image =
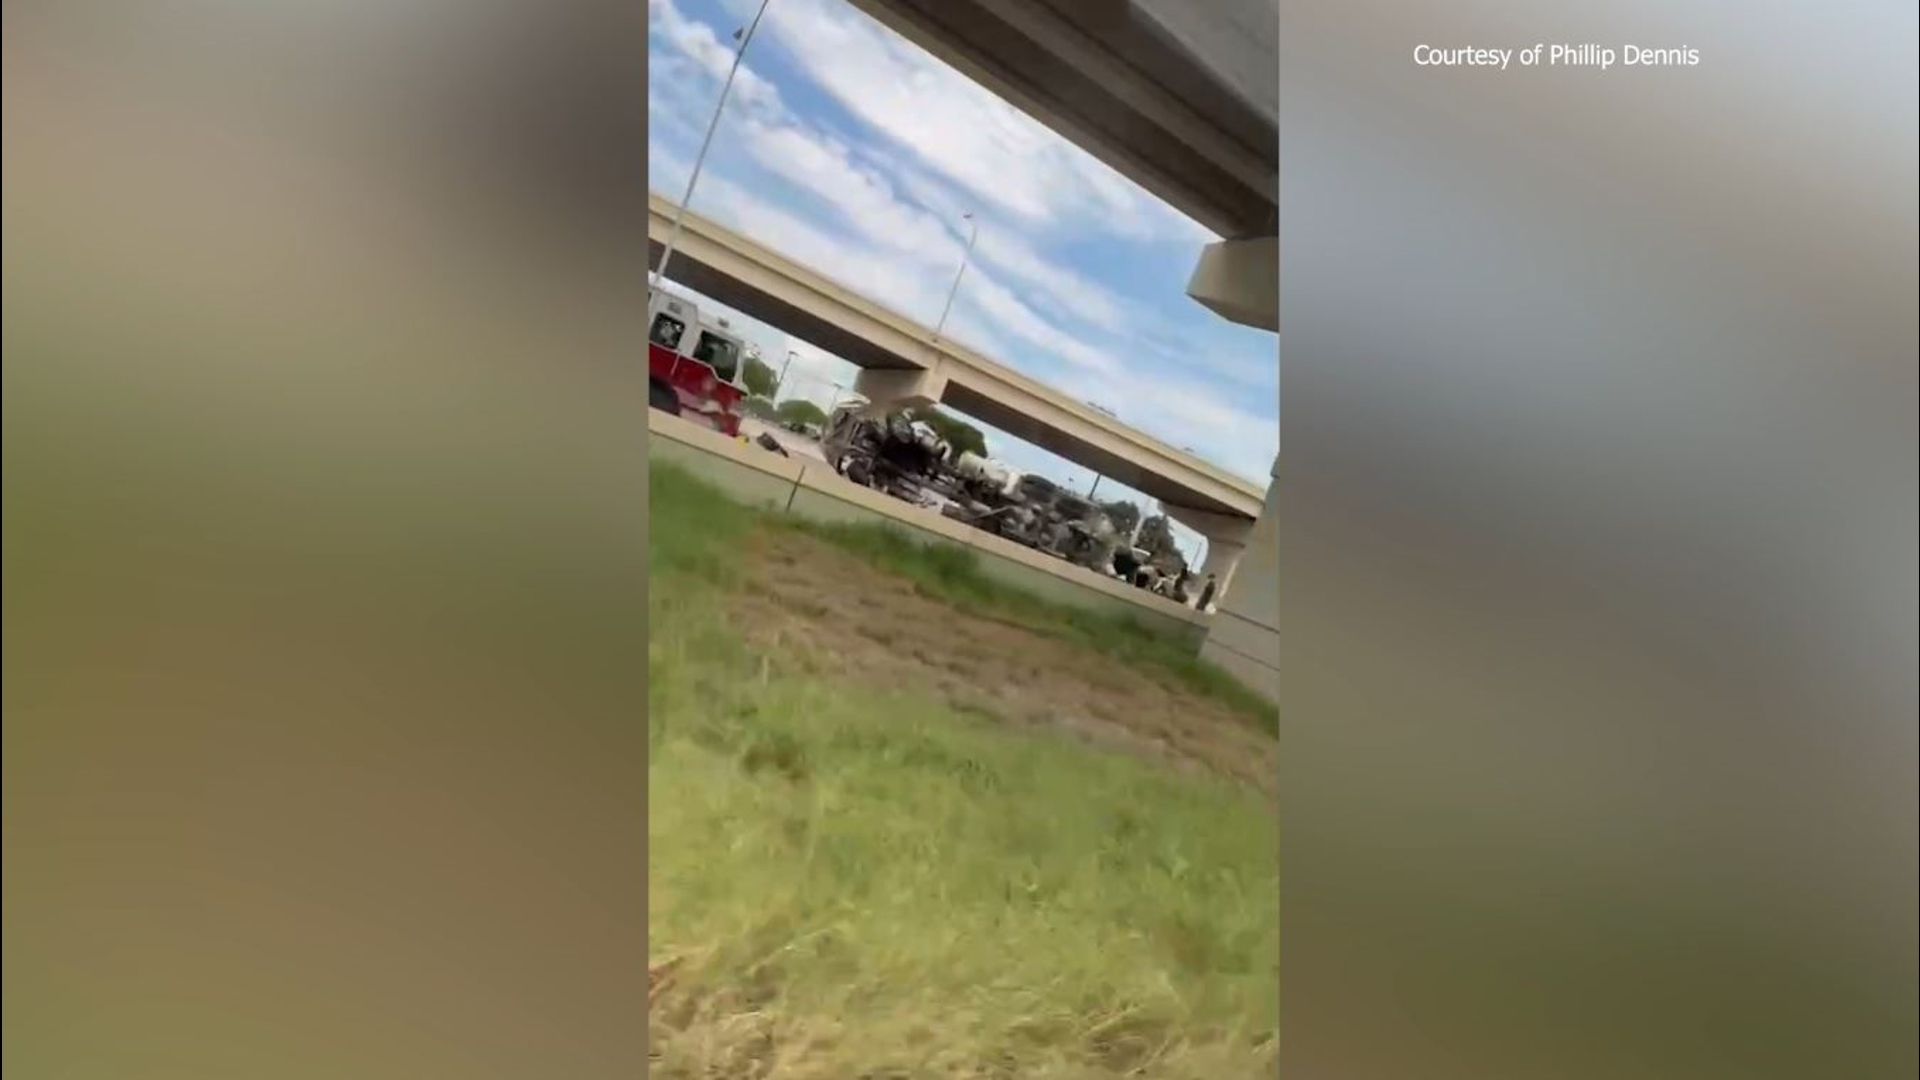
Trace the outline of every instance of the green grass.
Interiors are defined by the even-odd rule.
[[[714,600],[741,583],[724,554],[754,529],[782,527],[668,467],[651,471],[649,678],[649,937],[653,960],[679,959],[675,984],[653,1015],[654,1076],[881,1077],[957,1076],[1221,1078],[1272,1074],[1277,1010],[1277,829],[1261,798],[1223,782],[958,715],[910,687],[884,692],[786,673],[756,656],[716,615]],[[1011,605],[1035,620],[1050,614],[982,583],[970,565],[857,530],[818,530],[933,591],[971,605]],[[1142,648],[1128,632],[1069,622],[1091,647]]]
[[[897,529],[870,524],[823,524],[787,517],[774,525],[811,533],[868,559],[877,566],[913,581],[923,594],[938,598],[961,610],[1009,619],[1034,630],[1077,642],[1146,670],[1157,670],[1183,689],[1220,701],[1272,732],[1277,732],[1277,706],[1213,664],[1197,656],[1192,645],[1146,627],[1131,618],[1104,615],[1046,601],[986,576],[972,550],[919,544]]]
[[[996,617],[1044,634],[1079,643],[1143,671],[1157,673],[1173,686],[1220,702],[1269,733],[1278,734],[1277,706],[1195,652],[1194,646],[1123,616],[1105,615],[1047,601],[993,579],[981,570],[975,552],[949,546],[920,544],[899,529],[873,524],[819,523],[791,516],[757,512],[728,502],[715,490],[676,467],[661,465],[652,471],[654,510],[686,522],[690,536],[705,535],[708,529],[720,528],[735,536],[749,528],[788,529],[813,535],[866,559],[877,567],[911,581],[921,593],[969,613]]]

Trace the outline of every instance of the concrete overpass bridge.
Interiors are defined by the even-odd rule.
[[[667,275],[670,279],[842,357],[861,369],[854,387],[881,411],[939,403],[1161,501],[1168,514],[1209,539],[1204,573],[1214,573],[1225,590],[1263,505],[1263,485],[1243,479],[1163,442],[950,339],[936,339],[933,330],[856,293],[734,231],[689,210],[681,219],[681,231]],[[679,206],[670,199],[651,193],[649,211],[649,263],[656,266]]]
[[[1202,251],[1187,287],[1188,296],[1234,322],[1278,332],[1278,0],[850,0],[856,6],[1225,238]],[[1277,699],[1279,685],[1277,484],[1269,487],[1230,594],[1220,607],[1201,653]]]

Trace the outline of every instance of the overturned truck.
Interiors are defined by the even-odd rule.
[[[949,518],[1185,603],[1190,577],[1176,551],[1172,558],[1180,565],[1168,568],[1165,559],[1131,545],[1100,506],[1037,475],[1016,473],[1003,465],[968,454],[958,454],[928,425],[899,412],[881,417],[865,415],[866,401],[858,399],[839,405],[829,418],[820,446],[831,467],[849,480],[938,512]]]

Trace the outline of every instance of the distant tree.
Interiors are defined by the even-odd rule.
[[[793,398],[779,404],[776,409],[776,417],[781,424],[817,425],[824,426],[828,419],[826,413],[816,404],[803,398]]]
[[[778,419],[777,407],[770,398],[756,394],[751,394],[741,401],[741,408],[744,413],[759,420],[771,422]]]
[[[1169,520],[1163,515],[1154,515],[1143,521],[1135,544],[1149,553],[1149,561],[1164,572],[1177,573],[1185,568],[1185,560],[1175,543]]]
[[[1116,531],[1123,535],[1131,535],[1134,529],[1141,519],[1141,510],[1135,503],[1125,500],[1116,500],[1102,503],[1101,507],[1112,523]]]
[[[968,452],[983,458],[988,456],[984,435],[979,429],[937,408],[928,407],[908,410],[908,418],[926,423],[958,453]]]
[[[761,359],[756,350],[749,352],[741,379],[750,395],[771,399],[777,395],[778,380],[774,370]]]

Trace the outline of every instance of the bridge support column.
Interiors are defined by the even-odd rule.
[[[1217,314],[1239,324],[1278,332],[1278,237],[1268,236],[1216,242],[1204,248],[1187,288],[1188,295]]]
[[[861,410],[868,416],[885,416],[903,409],[937,404],[942,400],[947,382],[946,376],[936,370],[863,369],[855,377],[854,391],[867,399],[869,403]]]
[[[1220,538],[1208,537],[1206,555],[1199,572],[1202,582],[1209,575],[1214,576],[1215,586],[1213,602],[1216,607],[1223,605],[1236,570],[1246,549],[1246,544]]]
[[[1219,602],[1200,655],[1235,675],[1248,686],[1278,701],[1280,678],[1278,617],[1279,581],[1277,509],[1278,485],[1270,484],[1261,513],[1250,532],[1237,561],[1236,587],[1226,599]],[[1277,474],[1277,456],[1272,470]]]
[[[1238,516],[1162,504],[1168,515],[1183,525],[1201,534],[1206,540],[1206,556],[1198,572],[1203,583],[1208,573],[1215,576],[1215,587],[1212,601],[1216,607],[1223,605],[1236,570],[1248,545],[1254,522]]]

